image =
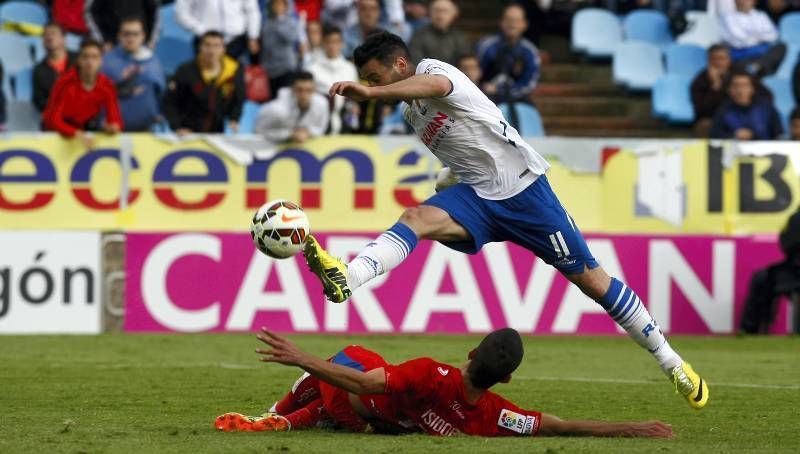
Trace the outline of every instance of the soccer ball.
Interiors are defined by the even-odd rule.
[[[255,245],[259,251],[273,258],[280,259],[292,257],[302,250],[306,238],[310,231],[310,227],[308,218],[300,206],[292,202],[278,199],[264,204],[253,216],[250,227],[251,236]]]

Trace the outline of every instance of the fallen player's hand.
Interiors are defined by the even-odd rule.
[[[332,85],[329,94],[332,97],[339,95],[343,96],[357,102],[361,102],[371,98],[371,88],[356,82],[346,81],[342,82],[337,82]]]
[[[256,353],[262,355],[259,361],[266,362],[274,362],[286,365],[297,366],[301,366],[303,358],[305,354],[291,342],[289,340],[269,331],[262,326],[261,332],[256,336],[258,339],[271,347],[271,349],[256,349]]]
[[[674,435],[671,425],[658,421],[648,421],[642,422],[632,423],[629,429],[630,436],[638,437],[657,438],[672,438]]]

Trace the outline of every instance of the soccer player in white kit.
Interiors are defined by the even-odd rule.
[[[358,102],[370,99],[405,101],[405,118],[423,142],[459,182],[442,189],[418,207],[406,209],[397,223],[365,247],[358,256],[346,264],[328,254],[312,236],[308,237],[304,253],[311,270],[319,277],[329,300],[336,303],[345,301],[359,286],[399,265],[412,251],[420,239],[433,240],[465,253],[475,254],[488,242],[511,241],[530,250],[547,263],[555,267],[569,280],[602,306],[633,340],[652,354],[662,369],[693,408],[704,408],[709,396],[707,384],[672,348],[636,293],[620,281],[607,275],[592,256],[577,226],[554,194],[545,175],[549,165],[507,122],[498,108],[458,69],[442,61],[425,58],[415,67],[410,60],[408,50],[402,39],[387,32],[371,35],[353,54],[361,77],[369,86],[353,82],[337,82],[330,89],[331,96],[341,95]]]

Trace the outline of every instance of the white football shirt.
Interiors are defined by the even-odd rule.
[[[435,59],[424,59],[416,66],[416,74],[431,74],[446,76],[452,84],[452,91],[444,97],[420,99],[404,106],[404,116],[421,140],[437,158],[465,183],[470,185],[481,198],[499,200],[510,198],[522,191],[549,168],[548,162],[520,137],[519,133],[509,123],[498,108],[466,75],[451,65]]]

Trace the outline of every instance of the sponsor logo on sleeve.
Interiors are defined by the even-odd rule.
[[[536,417],[532,416],[527,416],[507,409],[503,409],[498,420],[498,426],[522,434],[529,434],[533,433],[536,427]]]
[[[449,372],[449,370],[440,366],[440,367],[437,368],[438,372],[443,376],[447,376]]]

